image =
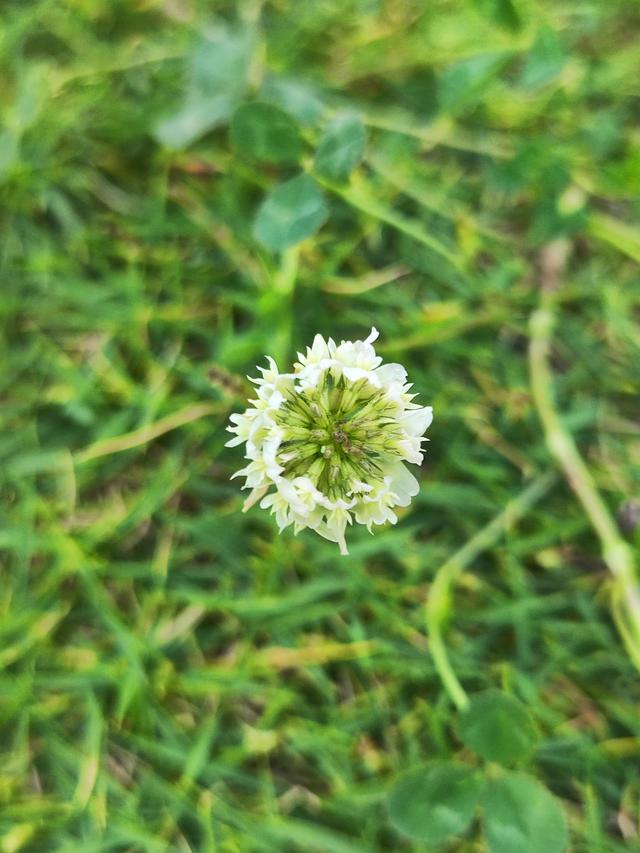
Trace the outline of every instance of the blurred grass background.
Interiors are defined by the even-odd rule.
[[[640,7],[632,0],[434,0],[318,0],[312,3],[181,0],[3,0],[0,27],[0,236],[2,351],[0,651],[0,850],[5,851],[422,851],[392,830],[383,805],[396,773],[426,758],[462,755],[453,706],[434,667],[425,633],[424,608],[437,569],[521,493],[531,478],[554,469],[532,396],[527,357],[529,317],[537,305],[546,248],[563,240],[568,259],[560,274],[552,361],[558,405],[609,508],[620,515],[628,542],[638,548],[640,303]],[[543,499],[470,563],[454,590],[446,639],[455,673],[469,691],[501,686],[526,702],[543,737],[532,764],[537,775],[563,801],[576,852],[637,850],[640,809],[640,684],[608,611],[608,574],[588,520],[560,473]],[[228,476],[242,464],[239,449],[223,449],[228,414],[244,407],[253,368],[268,352],[284,367],[315,334],[364,338],[373,324],[381,330],[380,354],[405,364],[421,400],[436,410],[419,495],[397,525],[374,536],[353,529],[350,558],[312,534],[280,535],[266,512],[239,513],[242,497]],[[343,108],[358,112],[368,135],[364,156],[347,183],[324,183],[328,220],[311,238],[280,254],[257,243],[252,223],[266,192],[310,166],[327,121]],[[247,154],[228,130],[237,108],[256,99],[281,108],[297,141],[280,157]],[[475,828],[454,849],[484,850]]]

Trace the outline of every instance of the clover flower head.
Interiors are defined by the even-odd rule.
[[[245,478],[243,488],[251,489],[243,510],[259,501],[262,508],[271,510],[281,531],[292,524],[295,534],[307,527],[339,545],[341,554],[347,554],[346,529],[355,521],[372,531],[372,526],[397,521],[394,507],[406,507],[418,491],[418,482],[404,463],[422,464],[424,435],[432,419],[432,408],[416,404],[402,364],[383,364],[373,345],[379,334],[375,328],[365,340],[335,342],[317,335],[305,354],[299,353],[292,373],[280,373],[273,359],[268,358],[268,368],[258,368],[261,376],[251,380],[256,386],[256,396],[244,413],[231,415],[228,431],[235,434],[226,446],[244,445],[248,464],[232,476]]]

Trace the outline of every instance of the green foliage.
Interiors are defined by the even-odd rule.
[[[501,772],[497,776],[494,769],[478,770],[453,761],[417,766],[404,774],[388,792],[389,817],[399,831],[413,839],[441,843],[465,832],[481,803],[485,836],[491,853],[539,853],[563,853],[568,843],[566,823],[562,810],[552,794],[537,780],[523,773]],[[459,723],[459,733],[466,746],[488,761],[510,764],[529,753],[537,739],[529,712],[516,698],[492,688],[474,696],[462,713]]]
[[[233,110],[245,91],[254,44],[254,34],[249,27],[232,27],[222,23],[208,26],[205,34],[198,39],[186,57],[184,73],[184,88],[181,94],[179,106],[172,112],[158,121],[152,129],[156,140],[169,148],[178,149],[185,148],[206,133],[229,119]]]
[[[334,118],[328,126],[320,140],[314,162],[314,168],[321,175],[331,180],[338,181],[345,180],[361,159],[366,145],[366,129],[359,115],[347,113]]]
[[[439,90],[439,101],[442,108],[445,112],[457,113],[478,102],[482,97],[486,90],[501,68],[506,64],[508,57],[502,53],[486,53],[456,62],[444,71],[440,77]]]
[[[486,786],[480,806],[437,811],[446,790],[400,805],[415,821],[450,819],[443,849],[552,850],[621,853],[638,839],[639,679],[619,640],[597,537],[562,474],[516,518],[508,511],[533,481],[556,467],[542,434],[528,366],[529,321],[543,287],[554,292],[553,383],[558,407],[604,501],[637,552],[640,529],[629,509],[640,494],[638,391],[640,284],[640,163],[637,140],[638,3],[515,0],[280,2],[74,0],[5,0],[0,30],[0,846],[7,851],[221,851],[366,853],[431,849],[395,826],[384,803],[396,780],[435,760]],[[435,407],[419,494],[394,527],[353,531],[348,559],[316,536],[281,534],[265,510],[241,511],[243,496],[229,477],[243,463],[238,448],[225,448],[227,418],[252,395],[249,376],[269,353],[285,368],[317,332],[339,339],[365,337],[373,324],[380,330],[380,355],[405,365],[420,401]],[[452,670],[479,713],[458,714],[425,627],[425,602],[435,599]],[[453,554],[466,558],[451,590],[431,600],[434,581]],[[489,763],[494,760],[526,770],[527,777]]]
[[[521,84],[527,89],[536,89],[549,83],[560,74],[566,62],[566,55],[563,49],[560,36],[554,30],[544,26],[538,34],[522,71]]]
[[[531,717],[526,708],[514,697],[492,689],[474,697],[469,706],[462,714],[459,725],[459,733],[463,743],[486,760],[507,763],[516,761],[527,754],[535,745],[537,738]]]
[[[395,827],[412,838],[438,844],[466,830],[471,821],[482,791],[482,785],[479,775],[464,765],[453,762],[442,762],[417,767],[403,775],[394,785],[389,798],[389,816]]]
[[[556,801],[538,781],[522,773],[507,773],[490,782],[487,786],[483,800],[485,831],[490,853],[562,853],[567,849],[568,837],[565,818]]]
[[[281,251],[313,235],[328,217],[327,205],[323,194],[312,177],[304,173],[278,186],[267,195],[256,214],[253,231],[255,238],[266,248],[276,251]]]
[[[254,102],[241,105],[233,115],[230,127],[231,142],[237,154],[244,155],[268,162],[277,163],[294,163],[299,160],[302,150],[302,141],[296,124],[287,113],[275,106],[266,103]]]

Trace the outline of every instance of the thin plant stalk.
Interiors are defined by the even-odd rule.
[[[551,337],[555,321],[555,294],[566,251],[560,244],[554,244],[548,248],[547,265],[547,276],[543,278],[539,306],[530,317],[530,337],[529,358],[531,382],[535,404],[542,424],[548,448],[580,503],[601,544],[602,558],[613,576],[612,599],[612,615],[632,663],[640,670],[640,589],[632,550],[619,534],[616,524],[575,444],[572,436],[562,421],[555,405],[553,391],[553,375],[550,364]]]
[[[467,567],[477,558],[479,554],[496,543],[506,530],[527,514],[534,504],[544,496],[557,479],[554,472],[548,472],[535,479],[487,525],[476,533],[472,538],[449,558],[438,570],[430,590],[426,605],[426,625],[432,658],[436,669],[450,698],[459,710],[463,710],[470,704],[467,695],[452,667],[446,648],[443,635],[443,626],[451,607],[451,593],[453,585]]]

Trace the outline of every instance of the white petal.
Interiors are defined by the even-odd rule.
[[[310,351],[308,354],[308,358],[313,356],[313,360],[318,360],[322,358],[327,358],[329,355],[329,351],[328,344],[320,334],[316,334]]]
[[[278,389],[274,389],[273,386],[269,386],[265,385],[259,389],[258,393],[260,399],[265,401],[270,409],[275,410],[281,406],[285,399],[283,394]]]
[[[401,453],[401,458],[405,461],[418,465],[421,465],[424,457],[421,447],[421,442],[426,439],[421,439],[415,436],[412,436],[407,438],[399,440],[397,444],[398,449]]]
[[[385,467],[385,473],[391,477],[390,491],[396,496],[396,505],[403,506],[407,506],[411,503],[411,498],[417,494],[419,490],[419,482],[411,472],[401,462],[395,462]]]
[[[364,343],[365,343],[369,344],[374,342],[379,337],[379,333],[377,329],[373,326],[369,335],[365,340]]]
[[[384,385],[388,385],[392,383],[398,383],[404,386],[407,378],[407,372],[401,364],[397,363],[388,363],[376,368],[375,373]]]
[[[394,525],[397,521],[397,516],[389,506],[382,501],[362,504],[356,511],[356,520],[361,524],[366,524],[370,533],[372,525],[379,525],[388,521]]]
[[[242,511],[243,513],[248,511],[249,508],[265,494],[269,487],[268,485],[265,485],[254,488],[243,504]]]
[[[227,447],[233,447],[238,445],[239,444],[244,443],[245,439],[239,436],[237,436],[224,443],[226,448]]]
[[[380,387],[380,383],[377,376],[374,372],[356,367],[344,367],[342,371],[343,375],[351,382],[356,382],[362,379],[366,379],[375,387]]]
[[[324,522],[315,527],[314,529],[319,535],[326,539],[339,545],[341,555],[348,555],[348,551],[343,533],[338,532],[331,528]]]
[[[414,436],[422,436],[433,420],[433,411],[432,407],[424,407],[418,409],[406,411],[401,418],[402,424],[409,435]]]

